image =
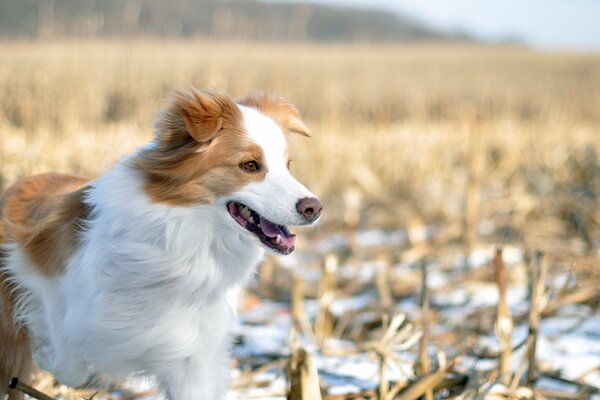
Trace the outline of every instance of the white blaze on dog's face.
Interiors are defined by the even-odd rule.
[[[289,162],[287,147],[287,141],[281,127],[271,118],[253,108],[241,106],[243,118],[243,125],[247,135],[253,142],[259,145],[263,153],[262,163],[252,164],[251,170],[255,168],[266,173],[262,180],[247,184],[237,192],[227,197],[228,203],[227,208],[232,217],[243,227],[253,233],[269,248],[285,254],[293,251],[295,238],[287,229],[286,225],[304,225],[314,223],[319,217],[323,206],[311,192],[291,175],[288,168]]]
[[[267,248],[281,254],[289,254],[294,250],[295,236],[288,230],[287,225],[308,225],[317,221],[322,211],[322,204],[313,194],[290,174],[286,132],[309,136],[309,132],[296,109],[281,98],[265,94],[244,99],[238,105],[224,94],[191,91],[177,96],[158,122],[155,145],[140,153],[135,166],[146,174],[146,190],[153,201],[188,207],[204,204],[212,204],[221,210],[226,223],[260,242]]]

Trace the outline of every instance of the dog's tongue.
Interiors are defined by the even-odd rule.
[[[260,215],[260,228],[265,236],[270,238],[274,238],[280,235],[280,242],[276,246],[286,254],[288,254],[294,249],[295,239],[295,235],[291,234],[287,227],[282,225],[278,225],[273,223]]]
[[[266,236],[271,237],[275,237],[278,235],[283,235],[283,233],[278,225],[275,224],[265,218],[261,216],[260,217],[260,226],[262,231]]]
[[[294,236],[289,231],[285,226],[275,224],[270,221],[264,217],[260,216],[260,227],[263,233],[267,236],[273,238],[279,235],[283,238],[289,238]]]

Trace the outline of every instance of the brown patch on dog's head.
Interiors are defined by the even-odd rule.
[[[309,129],[304,123],[299,111],[285,99],[279,96],[267,93],[260,93],[258,94],[249,96],[241,100],[239,103],[246,106],[255,108],[264,114],[270,117],[286,131],[308,137],[312,135]]]
[[[194,90],[187,93],[180,92],[175,94],[166,110],[160,116],[156,126],[156,137],[153,145],[141,152],[133,161],[133,167],[145,174],[145,190],[154,202],[180,206],[189,206],[211,203],[217,198],[234,192],[250,182],[262,180],[267,172],[262,148],[248,138],[242,125],[242,114],[235,102],[226,94],[214,92],[202,92]],[[242,168],[243,164],[252,160],[260,166],[258,170],[250,173]]]

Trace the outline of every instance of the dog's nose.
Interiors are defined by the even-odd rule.
[[[312,197],[313,198],[308,197],[302,199],[297,203],[296,207],[299,213],[303,215],[309,222],[312,222],[319,218],[321,214],[323,208],[323,204],[316,198]]]

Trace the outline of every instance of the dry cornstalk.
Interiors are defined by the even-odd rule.
[[[412,217],[409,222],[407,229],[407,233],[409,238],[410,243],[415,247],[427,243],[428,240],[427,227],[425,223],[422,218],[417,215]]]
[[[596,365],[596,366],[585,371],[574,379],[576,380],[574,381],[582,383],[585,378],[594,373],[600,371],[600,365]]]
[[[297,333],[303,333],[312,337],[313,335],[309,319],[304,308],[304,281],[300,274],[294,272],[292,280],[291,307],[293,326]]]
[[[444,368],[440,368],[438,371],[432,372],[422,376],[401,392],[399,398],[406,400],[410,400],[417,399],[425,394],[429,391],[433,391],[444,379],[450,370],[453,368],[455,361],[453,360],[447,364]],[[394,394],[393,392],[389,394]]]
[[[357,231],[360,215],[360,211],[362,200],[362,192],[355,186],[351,186],[344,194],[344,198],[345,212],[344,219],[347,229],[348,240],[351,248],[356,250],[357,240],[356,242]]]
[[[600,393],[600,389],[599,387],[582,382],[577,379],[569,379],[563,376],[560,371],[554,370],[547,368],[541,367],[540,372],[543,376],[549,378],[566,383],[570,385],[578,387],[580,393],[593,393],[597,394]]]
[[[420,338],[421,333],[415,330],[411,324],[405,324],[407,317],[403,314],[398,314],[394,316],[388,321],[388,316],[384,313],[384,332],[379,340],[366,342],[357,348],[368,351],[376,356],[380,364],[380,380],[379,393],[380,399],[386,400],[394,397],[389,392],[389,380],[387,376],[387,367],[389,363],[395,363],[399,364],[402,361],[396,353],[410,348],[416,344]],[[397,385],[403,385],[400,381]]]
[[[587,287],[583,287],[568,293],[564,293],[559,297],[550,302],[547,306],[542,312],[542,317],[546,316],[551,315],[564,305],[569,304],[585,303],[586,302],[600,297],[600,287],[589,286]]]
[[[363,390],[363,391],[351,393],[335,395],[327,395],[323,396],[323,400],[356,400],[373,399],[377,396],[374,390]]]
[[[430,371],[430,363],[428,351],[429,337],[429,292],[427,282],[427,263],[423,259],[420,264],[421,264],[422,279],[421,296],[422,326],[422,334],[420,342],[420,374],[427,375]],[[426,400],[433,400],[433,391],[429,388],[425,393]]]
[[[499,299],[497,309],[496,334],[500,345],[500,356],[499,365],[501,382],[505,385],[509,385],[511,380],[510,363],[512,355],[512,340],[511,340],[513,325],[512,317],[507,302],[506,291],[507,289],[505,265],[503,261],[502,248],[497,248],[494,258],[495,274],[499,292]]]
[[[385,257],[381,257],[382,264],[377,268],[376,273],[376,284],[381,306],[387,310],[391,308],[394,304],[392,292],[390,285],[389,278],[389,262]]]
[[[516,372],[514,374],[511,382],[509,388],[510,390],[515,391],[519,386],[520,381],[523,374],[527,365],[525,358],[526,359],[529,353],[525,352],[518,367]],[[531,337],[529,336],[526,340],[528,347],[531,340]]]
[[[286,369],[289,385],[289,390],[287,396],[287,400],[321,400],[321,396],[318,373],[311,355],[302,347],[297,333],[292,329],[290,343],[291,355]]]
[[[338,261],[336,256],[332,254],[325,256],[322,270],[323,276],[319,288],[319,307],[316,318],[314,331],[318,343],[322,343],[323,340],[332,335],[334,324],[334,319],[330,309],[330,305],[334,298],[336,285],[335,280],[335,276],[337,269]]]
[[[19,381],[19,378],[13,377],[9,384],[9,388],[20,392],[26,394],[31,397],[38,400],[55,400],[55,399],[36,389],[30,386]]]
[[[291,302],[291,309],[294,326],[297,332],[302,332],[303,328],[302,320],[304,319],[304,282],[302,278],[298,273],[294,273],[292,279]]]
[[[476,241],[478,217],[479,206],[481,194],[481,184],[483,169],[484,153],[483,148],[483,133],[478,129],[480,125],[476,122],[469,129],[467,156],[466,163],[469,175],[465,192],[464,217],[463,218],[462,235],[465,255],[464,267],[469,269],[469,257]]]
[[[547,271],[547,264],[543,261],[543,252],[536,251],[530,264],[530,280],[529,284],[531,293],[529,315],[529,339],[527,351],[528,365],[527,375],[526,379],[527,383],[531,384],[535,381],[536,375],[536,353],[537,339],[541,313],[545,307],[546,300],[544,291]]]
[[[388,399],[389,384],[389,380],[387,376],[387,357],[385,353],[378,353],[377,355],[379,359],[380,368],[379,371],[380,372],[379,397],[381,399]]]
[[[585,400],[589,399],[589,394],[585,393],[575,393],[556,390],[540,389],[536,389],[534,392],[534,398],[546,399],[549,398],[559,400]]]
[[[265,364],[258,368],[252,371],[244,372],[233,382],[231,386],[236,389],[243,388],[247,387],[251,385],[254,378],[259,375],[268,371],[274,368],[283,367],[284,361],[286,360],[282,358]]]
[[[417,246],[411,248],[405,251],[403,251],[401,259],[402,262],[411,264],[417,262],[421,260],[432,252],[433,248],[429,243],[425,242]]]

